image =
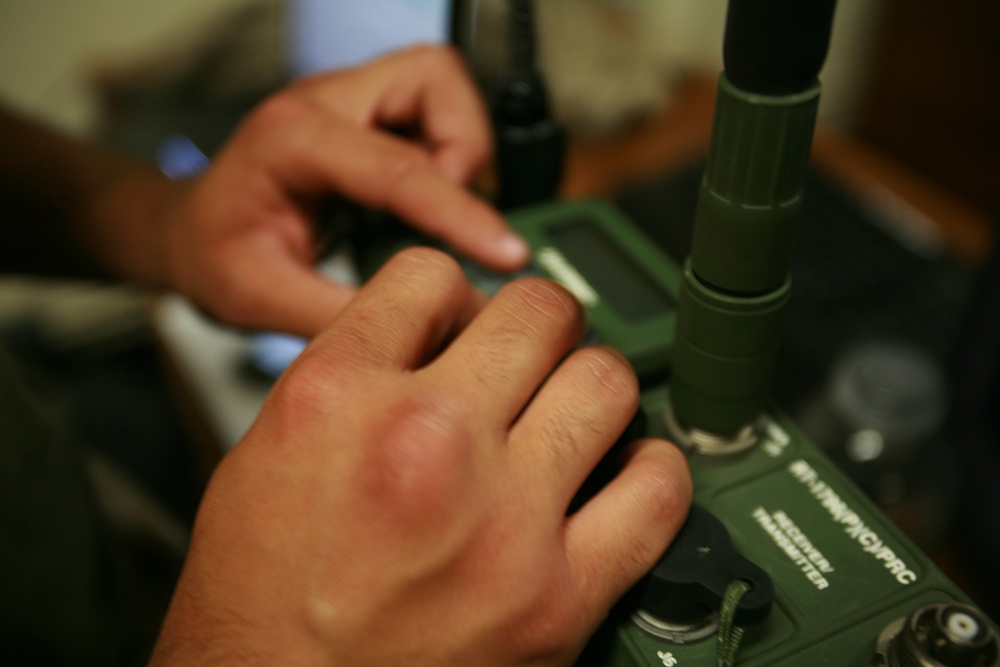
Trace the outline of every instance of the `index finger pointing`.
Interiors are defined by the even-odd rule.
[[[267,154],[250,157],[268,165],[283,188],[306,197],[315,197],[332,190],[367,205],[388,210],[424,232],[442,240],[473,259],[495,268],[512,271],[527,261],[527,244],[512,232],[498,212],[472,193],[448,180],[420,146],[389,134],[359,127],[341,118],[327,116],[292,100],[275,101],[266,109],[262,123],[269,122],[278,128],[258,150]]]

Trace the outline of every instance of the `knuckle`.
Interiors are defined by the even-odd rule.
[[[344,394],[336,375],[326,364],[312,355],[294,362],[279,379],[273,390],[268,395],[262,415],[276,422],[277,429],[283,433],[301,432],[303,425],[314,423],[324,423],[330,418],[339,402],[336,396]],[[291,446],[295,439],[290,439],[285,442]]]
[[[604,348],[587,348],[577,351],[566,363],[572,375],[566,376],[566,384],[574,389],[574,401],[565,401],[550,408],[542,418],[540,435],[547,445],[544,449],[561,467],[574,464],[585,457],[594,442],[609,443],[619,437],[627,419],[635,411],[639,396],[637,382],[627,363],[616,353]]]
[[[377,173],[382,174],[380,203],[384,206],[390,206],[392,202],[396,200],[405,189],[406,185],[421,173],[433,170],[433,165],[431,157],[422,147],[402,141],[385,142],[382,149],[376,157],[378,161]]]
[[[691,484],[686,461],[677,449],[665,443],[658,443],[663,446],[656,447],[656,455],[644,456],[641,466],[635,479],[634,491],[642,510],[666,524],[676,523],[685,513],[691,498]],[[644,444],[652,444],[650,440]]]
[[[323,114],[297,87],[287,91],[273,95],[257,106],[239,126],[234,137],[222,151],[228,153],[239,151],[241,159],[259,168],[279,163],[281,157],[290,162],[308,161],[315,152],[315,130],[323,120]]]
[[[406,292],[410,297],[400,295],[399,299],[407,299],[418,294],[425,308],[435,311],[443,304],[465,303],[472,296],[472,287],[457,260],[448,254],[435,249],[424,247],[414,247],[403,250],[391,259],[386,268],[395,280],[404,280],[409,284]]]
[[[371,459],[365,467],[365,489],[389,515],[402,519],[409,530],[426,531],[440,531],[461,503],[463,480],[467,479],[470,464],[467,429],[447,400],[440,397],[423,397],[418,399],[408,398],[392,406],[388,413],[392,416],[367,438],[376,445],[369,451]],[[410,521],[416,516],[420,521]]]
[[[328,364],[342,371],[351,371],[360,372],[371,365],[376,364],[379,357],[376,351],[387,344],[391,344],[393,332],[390,328],[373,325],[373,319],[369,313],[361,313],[356,317],[338,319],[335,324],[335,342],[331,342],[331,337],[324,338],[316,346],[316,350],[306,350],[312,355],[327,359]]]
[[[511,343],[516,343],[520,339],[511,331],[500,331],[491,336],[490,340],[481,342],[476,345],[475,353],[469,360],[470,371],[469,375],[482,387],[492,391],[496,384],[508,382],[512,377],[509,369],[513,358]]]
[[[553,281],[540,278],[529,277],[516,280],[505,286],[498,294],[499,302],[504,303],[511,315],[524,323],[531,324],[540,315],[543,321],[554,321],[579,326],[584,322],[583,308],[570,293]]]
[[[293,127],[300,122],[304,116],[314,114],[315,110],[299,95],[289,92],[273,95],[258,105],[248,117],[243,126],[247,131],[254,135],[267,137],[274,133],[276,129]]]
[[[442,282],[450,284],[456,283],[461,284],[466,283],[465,275],[456,259],[449,254],[433,248],[422,246],[416,246],[403,249],[388,261],[383,271],[398,274],[410,275],[431,282]]]
[[[579,335],[583,321],[582,310],[573,297],[555,283],[542,279],[526,278],[514,281],[504,286],[487,306],[493,313],[482,318],[485,334],[476,343],[477,352],[471,357],[477,371],[473,374],[484,386],[491,386],[494,382],[507,380],[512,363],[523,350],[545,348],[567,350]]]
[[[601,437],[603,429],[599,420],[585,411],[578,410],[576,406],[560,405],[553,408],[544,416],[540,432],[540,437],[545,446],[542,449],[555,463],[558,468],[567,468],[577,465],[584,455],[583,439],[589,437]]]
[[[635,406],[639,399],[639,390],[638,381],[634,371],[629,363],[621,354],[609,347],[603,346],[594,346],[580,350],[574,355],[591,379],[595,380],[600,392],[602,401],[610,397],[626,405]]]

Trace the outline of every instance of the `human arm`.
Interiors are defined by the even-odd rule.
[[[38,121],[23,117],[0,104],[0,217],[3,226],[0,247],[0,271],[65,277],[110,278],[116,272],[113,264],[99,260],[101,227],[119,229],[122,236],[135,234],[136,238],[120,241],[117,245],[133,248],[128,257],[141,262],[143,236],[153,237],[153,233],[145,233],[143,221],[157,220],[159,205],[178,189],[153,167],[115,152],[62,134]]]
[[[309,336],[317,332],[353,296],[353,289],[322,278],[312,269],[316,250],[311,218],[322,198],[331,192],[390,212],[475,259],[500,269],[515,269],[527,259],[527,250],[493,209],[462,186],[490,155],[490,133],[481,103],[456,53],[441,47],[420,47],[388,55],[365,66],[321,75],[295,83],[261,104],[239,127],[205,174],[190,182],[173,183],[148,166],[93,146],[64,138],[5,113],[2,118],[0,174],[4,182],[4,204],[17,200],[19,214],[4,226],[12,228],[10,241],[0,253],[0,268],[112,275],[181,291],[209,313],[236,325],[279,329]],[[27,211],[46,211],[41,221],[29,221]],[[404,137],[386,130],[401,126],[414,130]]]
[[[513,282],[479,311],[481,301],[453,260],[423,248],[394,257],[279,380],[252,429],[215,471],[199,513],[188,559],[151,664],[156,667],[175,665],[568,665],[618,597],[653,565],[684,520],[692,491],[683,455],[669,443],[647,438],[626,448],[620,474],[569,517],[566,510],[585,477],[625,429],[638,403],[636,378],[622,357],[608,348],[586,348],[567,354],[583,332],[583,314],[573,298],[553,283],[534,279]]]

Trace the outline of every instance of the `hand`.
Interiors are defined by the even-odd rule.
[[[456,53],[442,47],[421,47],[383,57],[365,66],[322,75],[296,83],[262,104],[240,127],[205,175],[177,192],[177,196],[161,209],[166,213],[167,282],[216,317],[237,325],[278,329],[307,336],[317,333],[352,298],[354,289],[322,278],[311,268],[316,258],[310,219],[322,197],[332,192],[367,205],[383,208],[474,259],[498,269],[515,270],[527,260],[527,247],[508,227],[496,211],[461,186],[491,154],[490,131],[480,100]],[[405,138],[385,130],[400,126],[417,133]]]
[[[391,260],[278,381],[253,428],[216,470],[199,513],[188,559],[153,659],[152,665],[459,665],[570,664],[617,598],[655,563],[685,518],[692,484],[682,454],[669,443],[646,438],[629,446],[620,474],[573,515],[565,516],[574,492],[630,421],[638,400],[636,378],[620,354],[602,346],[577,350],[559,363],[582,334],[583,318],[577,302],[556,284],[536,278],[512,282],[484,307],[451,258],[430,249],[410,249]]]

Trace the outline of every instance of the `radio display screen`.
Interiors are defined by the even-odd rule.
[[[553,243],[574,267],[622,318],[631,322],[642,321],[668,313],[673,309],[674,301],[669,294],[638,266],[637,262],[628,257],[624,250],[600,228],[581,219],[554,226],[546,232]]]

